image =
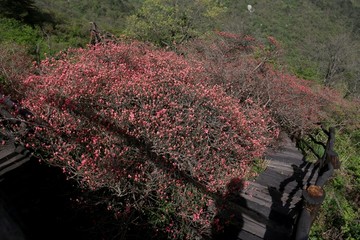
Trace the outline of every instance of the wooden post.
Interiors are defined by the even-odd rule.
[[[91,26],[90,33],[90,44],[93,45],[97,44],[101,42],[101,38],[100,33],[97,26],[95,22],[90,22]]]
[[[317,179],[315,184],[318,186],[323,187],[325,184],[330,178],[333,174],[334,172],[334,168],[332,164],[331,163],[327,163],[320,171],[319,169],[319,175]]]
[[[339,159],[339,157],[337,153],[331,149],[332,150],[329,150],[326,154],[326,162],[331,163],[334,168],[335,169],[339,169],[341,165],[341,163]]]
[[[320,186],[314,185],[310,185],[304,192],[303,190],[303,195],[305,202],[305,208],[307,208],[311,214],[313,218],[314,218],[317,211],[325,198],[325,193],[324,189]]]
[[[325,198],[325,192],[323,188],[319,186],[314,185],[310,185],[307,189],[303,191],[304,203],[304,207],[300,215],[298,224],[297,225],[296,236],[295,240],[307,240],[311,226],[320,207]]]
[[[331,158],[336,158],[337,154],[334,150],[335,138],[335,129],[334,127],[330,127],[328,132],[322,125],[322,129],[324,133],[328,136],[328,139],[325,148],[325,152],[321,159],[320,160],[319,170],[322,171],[323,166],[324,167],[330,162]],[[340,167],[339,164],[341,163],[337,162],[336,163],[336,159],[334,159],[334,168],[337,169],[339,169],[335,167]],[[330,154],[332,156],[327,156]]]

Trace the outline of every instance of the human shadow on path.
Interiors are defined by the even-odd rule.
[[[238,236],[242,229],[244,224],[241,208],[238,206],[247,207],[246,200],[239,195],[244,188],[244,180],[239,178],[233,178],[227,185],[227,190],[225,194],[220,198],[216,199],[217,213],[213,221],[212,226],[212,239],[217,240],[233,240],[238,239]]]

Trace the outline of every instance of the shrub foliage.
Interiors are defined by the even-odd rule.
[[[111,189],[120,200],[115,204],[118,216],[132,209],[148,212],[152,216],[157,216],[153,222],[159,229],[179,238],[187,237],[194,240],[194,235],[210,235],[211,220],[216,213],[210,194],[225,194],[227,184],[233,179],[238,179],[243,177],[251,160],[262,155],[267,144],[278,133],[267,111],[254,103],[250,98],[242,102],[230,96],[219,86],[205,84],[208,80],[204,73],[205,69],[200,63],[189,63],[174,53],[154,49],[146,45],[135,42],[130,44],[115,44],[99,45],[86,49],[71,49],[55,58],[43,61],[39,70],[42,74],[30,76],[24,82],[28,97],[22,103],[40,118],[32,138],[31,147],[43,150],[42,155],[48,154],[50,163],[61,167],[84,186],[94,190],[105,187]]]

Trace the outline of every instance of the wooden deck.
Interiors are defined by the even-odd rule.
[[[242,227],[236,239],[249,240],[254,240],[265,239],[269,240],[276,239],[293,239],[294,235],[297,218],[302,208],[302,199],[301,197],[303,188],[310,184],[314,184],[317,178],[317,172],[313,164],[306,162],[303,156],[292,141],[286,136],[284,136],[280,145],[282,146],[278,151],[269,150],[266,155],[267,163],[267,168],[258,176],[254,182],[250,182],[247,187],[243,190],[239,197],[244,200],[237,202],[242,203],[242,207],[250,210],[250,212],[244,211],[241,213],[242,223]]]

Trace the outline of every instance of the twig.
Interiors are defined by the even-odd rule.
[[[252,72],[254,72],[259,68],[268,60],[267,57],[255,67]]]

